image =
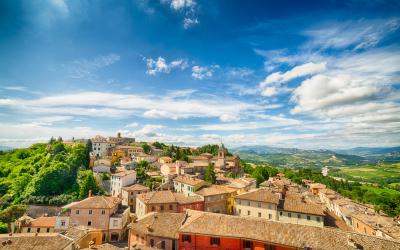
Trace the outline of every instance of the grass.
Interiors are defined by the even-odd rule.
[[[368,165],[353,167],[348,166],[344,167],[340,167],[336,173],[332,173],[336,176],[345,178],[351,180],[367,182],[372,183],[385,183],[387,184],[392,183],[396,183],[400,182],[400,163],[383,163],[376,165]]]

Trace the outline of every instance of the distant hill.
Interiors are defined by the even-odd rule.
[[[4,146],[0,145],[0,151],[8,151],[13,149],[13,148],[6,146]]]
[[[295,148],[284,148],[265,146],[243,146],[243,147],[232,148],[232,153],[237,154],[244,160],[258,164],[268,164],[277,167],[295,167],[299,166],[310,167],[336,166],[373,164],[380,161],[391,162],[396,162],[400,161],[400,147],[386,148],[357,148],[345,150],[326,150],[322,149],[316,150],[307,150]]]
[[[356,155],[363,156],[378,156],[390,154],[395,154],[400,152],[400,147],[379,147],[375,148],[363,147],[358,147],[349,149],[341,150],[334,150],[339,153]]]

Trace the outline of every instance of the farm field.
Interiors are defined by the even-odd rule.
[[[337,168],[336,171],[332,171],[333,176],[341,177],[350,180],[357,181],[361,181],[369,183],[387,184],[396,183],[400,182],[400,163],[385,163],[381,164],[373,165],[368,165],[353,167],[349,166]]]

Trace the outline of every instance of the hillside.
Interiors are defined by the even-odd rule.
[[[4,208],[11,204],[25,203],[46,204],[64,204],[77,198],[82,194],[86,195],[84,191],[90,188],[97,189],[90,171],[86,170],[89,162],[89,152],[86,145],[76,145],[72,147],[63,144],[61,140],[57,141],[53,140],[47,144],[35,144],[28,148],[24,149],[17,149],[10,151],[0,153],[0,186],[1,208]]]
[[[371,163],[371,160],[361,156],[341,154],[330,150],[305,150],[294,148],[278,148],[263,146],[249,146],[232,149],[232,153],[237,154],[245,161],[257,164],[266,164],[278,167],[286,167],[290,168],[299,166],[306,167],[317,167],[317,168],[325,166],[359,165]]]

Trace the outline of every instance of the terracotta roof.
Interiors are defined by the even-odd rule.
[[[221,236],[229,238],[236,238],[247,239],[291,247],[298,248],[310,247],[312,249],[350,249],[354,250],[355,248],[351,243],[362,246],[364,250],[373,250],[378,249],[383,250],[400,249],[400,241],[391,240],[373,236],[369,236],[356,233],[343,231],[338,229],[300,225],[249,217],[242,217],[190,210],[187,210],[188,215],[186,219],[179,230],[180,233],[215,236]]]
[[[131,174],[136,173],[135,170],[127,170],[123,171],[112,174],[113,176],[124,177]]]
[[[173,193],[173,192],[169,190],[164,190],[166,191],[156,191],[140,194],[136,197],[141,200],[146,204],[155,204],[172,203],[185,204],[204,201],[202,197],[197,195],[189,196],[185,196],[184,194],[180,193]]]
[[[312,183],[308,185],[310,186],[308,187],[312,188],[321,189],[325,189],[326,187],[326,185],[318,183]]]
[[[101,229],[96,229],[86,226],[81,225],[77,226],[69,227],[65,233],[65,236],[74,240],[75,241],[77,241],[88,234],[89,232],[94,231],[101,231]]]
[[[224,194],[228,194],[228,192],[224,190],[219,189],[214,187],[207,187],[195,192],[195,193],[204,197],[209,196]]]
[[[73,244],[73,240],[62,235],[55,233],[31,234],[33,233],[22,233],[20,234],[14,234],[10,237],[8,234],[4,234],[0,235],[0,249],[15,250],[61,250],[66,249],[69,245]]]
[[[152,204],[171,203],[175,203],[176,201],[174,194],[170,190],[167,190],[163,191],[156,191],[140,194],[136,197],[141,200],[146,204]]]
[[[229,193],[236,193],[237,191],[237,189],[224,185],[214,185],[216,184],[210,186],[213,187],[217,189],[225,191]]]
[[[84,248],[81,250],[124,250],[124,248],[120,248],[115,246],[108,243],[106,243],[104,244],[92,246],[91,248]]]
[[[178,231],[186,215],[182,213],[157,213],[153,212],[146,215],[141,219],[136,222],[131,223],[129,226],[134,233],[139,233],[158,237],[174,239],[179,239]]]
[[[122,190],[129,191],[137,191],[150,190],[150,188],[142,185],[140,184],[134,184],[130,186],[123,187]]]
[[[400,239],[400,224],[395,221],[390,217],[377,214],[375,214],[355,212],[351,214],[351,216],[360,221],[368,225],[377,230],[379,230],[389,235],[394,238],[399,239]]]
[[[56,216],[48,217],[43,217],[45,216],[41,217],[40,217],[31,221],[29,224],[30,227],[55,227],[56,221]]]
[[[275,194],[268,190],[262,189],[257,189],[259,190],[252,191],[235,196],[235,199],[240,199],[254,201],[270,203],[278,204],[279,202],[279,195],[277,194]]]
[[[121,203],[121,199],[117,198],[118,197],[102,196],[92,196],[80,201],[71,203],[63,207],[66,208],[83,209],[87,208],[102,209],[112,208],[116,206]]]
[[[202,196],[197,195],[187,196],[181,193],[174,193],[175,198],[178,203],[181,204],[188,204],[197,202],[201,202],[205,200],[204,199]]]
[[[295,212],[307,214],[320,215],[324,215],[324,211],[322,207],[321,206],[314,203],[303,201],[300,197],[292,196],[286,196],[285,199],[280,201],[279,205],[279,209],[282,210],[291,212]]]
[[[174,181],[183,183],[191,186],[195,186],[199,184],[204,183],[205,185],[205,181],[197,178],[196,177],[192,177],[180,175],[175,178]]]

